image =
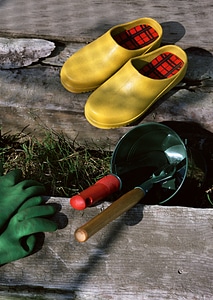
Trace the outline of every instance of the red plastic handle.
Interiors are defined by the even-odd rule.
[[[94,204],[100,200],[119,190],[121,187],[121,182],[119,178],[114,175],[107,175],[99,180],[93,185],[84,190],[77,195],[73,196],[70,200],[70,204],[74,209],[78,210],[82,210],[89,206],[93,205]]]

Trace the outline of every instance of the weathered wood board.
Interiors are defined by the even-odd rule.
[[[34,135],[40,135],[42,126],[59,132],[63,132],[73,139],[77,138],[77,142],[90,143],[92,141],[96,144],[110,144],[114,146],[122,135],[126,132],[131,129],[132,126],[109,130],[101,130],[90,125],[84,117],[84,106],[90,93],[78,94],[69,93],[61,86],[59,75],[61,67],[53,65],[44,64],[40,64],[26,68],[22,68],[6,70],[0,70],[0,119],[3,132],[10,130],[14,132],[20,131],[26,126],[30,125],[29,131],[34,131]],[[213,82],[213,57],[204,51],[192,49],[188,51],[189,61],[189,66],[185,81],[158,101],[140,121],[139,123],[151,121],[160,122],[169,120],[182,121],[192,121],[198,123],[206,129],[213,132],[213,120],[212,116],[213,106],[212,94]],[[54,62],[59,60],[55,58]],[[198,68],[194,68],[195,64]],[[47,60],[48,63],[52,60]]]
[[[77,42],[87,42],[93,40],[111,27],[120,23],[143,17],[152,17],[162,24],[164,31],[164,42],[169,43],[177,43],[185,48],[192,47],[199,47],[211,52],[213,49],[213,42],[211,38],[212,20],[212,13],[213,9],[211,0],[204,0],[201,2],[190,0],[184,2],[172,0],[168,2],[164,0],[155,0],[151,2],[142,0],[124,1],[116,1],[112,0],[107,2],[90,0],[81,1],[77,0],[48,0],[44,2],[40,0],[30,0],[26,2],[25,0],[0,0],[0,35],[4,35],[32,37],[41,37],[54,40]]]
[[[90,93],[76,95],[66,91],[60,84],[60,69],[66,59],[80,48],[96,38],[114,25],[142,17],[151,17],[161,23],[164,31],[163,44],[177,44],[187,51],[189,62],[189,67],[184,81],[154,105],[148,113],[141,119],[140,123],[151,121],[194,121],[213,133],[213,123],[212,74],[213,70],[212,11],[213,6],[210,0],[200,2],[192,0],[187,1],[171,0],[168,4],[165,0],[143,1],[133,1],[55,0],[6,0],[0,0],[0,37],[13,38],[42,38],[55,44],[55,49],[49,57],[43,58],[26,68],[18,61],[17,68],[0,69],[0,120],[3,133],[9,130],[16,133],[29,125],[28,130],[40,136],[43,128],[49,128],[66,134],[81,143],[90,142],[97,144],[103,143],[113,148],[119,138],[132,126],[109,130],[101,130],[90,125],[84,117],[84,106]],[[52,234],[47,234],[42,249],[33,255],[0,268],[0,299],[8,300],[21,299],[83,299],[170,299],[175,300],[183,299],[208,300],[213,298],[213,209],[198,209],[182,207],[138,206],[108,226],[84,244],[77,243],[73,236],[75,229],[100,212],[108,203],[80,212],[71,209],[68,199],[52,198],[48,201],[60,203],[62,208],[59,220],[64,224],[63,228]]]
[[[75,95],[64,90],[60,83],[60,69],[66,59],[77,50],[103,33],[114,25],[144,16],[155,18],[162,26],[164,31],[163,44],[175,43],[187,51],[189,58],[189,67],[186,77],[187,81],[169,93],[155,104],[139,123],[150,121],[185,120],[198,122],[207,129],[213,132],[212,114],[213,106],[212,96],[213,44],[211,37],[212,19],[212,5],[209,0],[205,0],[201,4],[191,0],[186,2],[172,0],[166,4],[164,0],[151,2],[139,1],[113,1],[105,3],[89,0],[83,2],[63,0],[59,2],[55,0],[50,0],[45,2],[32,0],[27,2],[20,0],[15,1],[9,0],[0,2],[0,35],[10,37],[46,38],[52,41],[64,42],[65,49],[62,44],[56,43],[56,49],[53,56],[41,61],[42,65],[34,65],[30,68],[19,68],[15,70],[0,70],[0,118],[3,132],[10,130],[14,131],[21,130],[29,124],[31,131],[35,130],[35,134],[40,135],[40,124],[58,131],[62,131],[72,138],[78,137],[79,142],[92,141],[99,143],[103,141],[115,145],[118,140],[131,127],[125,127],[117,129],[104,131],[93,127],[86,120],[84,116],[84,106],[90,93]]]
[[[24,295],[38,296],[42,299],[120,299],[206,299],[213,299],[213,221],[211,209],[198,209],[179,207],[145,206],[138,205],[103,229],[84,243],[78,243],[74,238],[74,233],[76,229],[109,205],[109,203],[105,203],[93,208],[89,208],[83,212],[73,210],[69,204],[69,199],[52,198],[48,201],[58,203],[62,206],[60,219],[61,227],[67,226],[53,233],[46,234],[44,245],[40,251],[28,257],[1,267],[0,272],[0,295],[6,292],[11,296]]]

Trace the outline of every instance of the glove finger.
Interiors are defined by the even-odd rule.
[[[23,203],[18,210],[18,212],[19,212],[25,209],[35,206],[41,205],[43,201],[43,198],[41,196],[38,196],[30,198]]]
[[[5,184],[5,185],[12,186],[16,184],[22,180],[22,171],[19,169],[15,169],[13,170],[8,172],[2,179],[4,180]]]
[[[28,254],[30,254],[33,250],[35,246],[36,242],[36,237],[34,235],[30,235],[26,240],[25,243],[27,245],[22,245],[25,250],[27,253]]]
[[[43,232],[52,232],[57,230],[57,224],[54,222],[50,220],[43,218],[31,218],[33,219],[24,220],[19,226],[19,236],[22,237],[33,234]]]
[[[55,207],[51,205],[39,205],[41,206],[37,206],[29,207],[25,209],[18,212],[15,216],[16,221],[20,222],[21,221],[27,220],[33,218],[41,217],[45,217],[53,215],[56,211],[56,207]]]
[[[45,187],[42,185],[37,183],[37,185],[33,185],[25,186],[22,185],[22,182],[18,184],[18,186],[20,189],[17,193],[18,195],[18,192],[22,194],[26,199],[30,197],[39,196],[43,195],[45,192]]]
[[[0,215],[0,230],[6,222],[16,213],[31,207],[41,205],[43,201],[42,197],[40,196],[44,193],[44,189],[43,187],[35,188],[33,187],[26,191],[17,191],[14,186],[12,191],[11,191],[10,195],[4,198],[3,197],[4,202],[0,199],[1,208]],[[9,186],[8,189],[9,191]]]
[[[30,254],[33,250],[35,246],[36,240],[35,236],[31,235],[30,236],[25,238],[25,237],[21,240],[16,240],[11,243],[8,238],[4,239],[1,238],[0,243],[1,246],[0,251],[0,265],[5,264],[22,258]]]
[[[34,206],[38,205],[42,203],[42,198],[41,196],[45,193],[45,189],[44,186],[40,185],[38,186],[32,186],[24,190],[17,190],[15,186],[14,186],[12,191],[11,189],[10,197],[7,197],[7,204],[5,205],[7,210],[8,216],[9,218],[11,214],[17,210],[20,211],[28,207]],[[28,201],[28,200],[34,198],[34,199],[29,202]]]
[[[31,236],[25,236],[19,240],[20,244],[20,245],[23,250],[22,252],[23,257],[31,253],[33,250],[35,246],[36,241],[36,237],[33,235],[29,235]]]
[[[23,189],[27,189],[28,187],[35,186],[43,186],[43,184],[35,180],[31,179],[27,179],[22,181],[19,183],[20,187],[21,185]]]

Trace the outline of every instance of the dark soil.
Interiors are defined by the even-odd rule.
[[[167,202],[166,205],[178,205],[190,207],[203,208],[212,208],[213,206],[211,202],[213,203],[213,133],[210,132],[201,127],[199,124],[190,122],[183,122],[168,121],[162,123],[168,126],[174,130],[181,138],[186,145],[187,149],[196,153],[194,170],[190,170],[185,183],[177,194],[177,196]],[[193,176],[190,175],[193,173]]]

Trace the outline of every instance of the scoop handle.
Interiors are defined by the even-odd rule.
[[[75,239],[79,242],[84,242],[104,227],[109,223],[137,204],[145,195],[145,193],[141,188],[137,188],[137,187],[122,196],[117,200],[110,205],[110,206],[95,217],[76,230],[74,236],[75,234]]]
[[[93,185],[84,190],[78,194],[70,198],[70,204],[74,209],[78,210],[82,210],[89,206],[90,206],[94,204],[100,200],[103,199],[119,190],[121,186],[121,180],[115,175],[111,174],[105,176],[99,180]]]

